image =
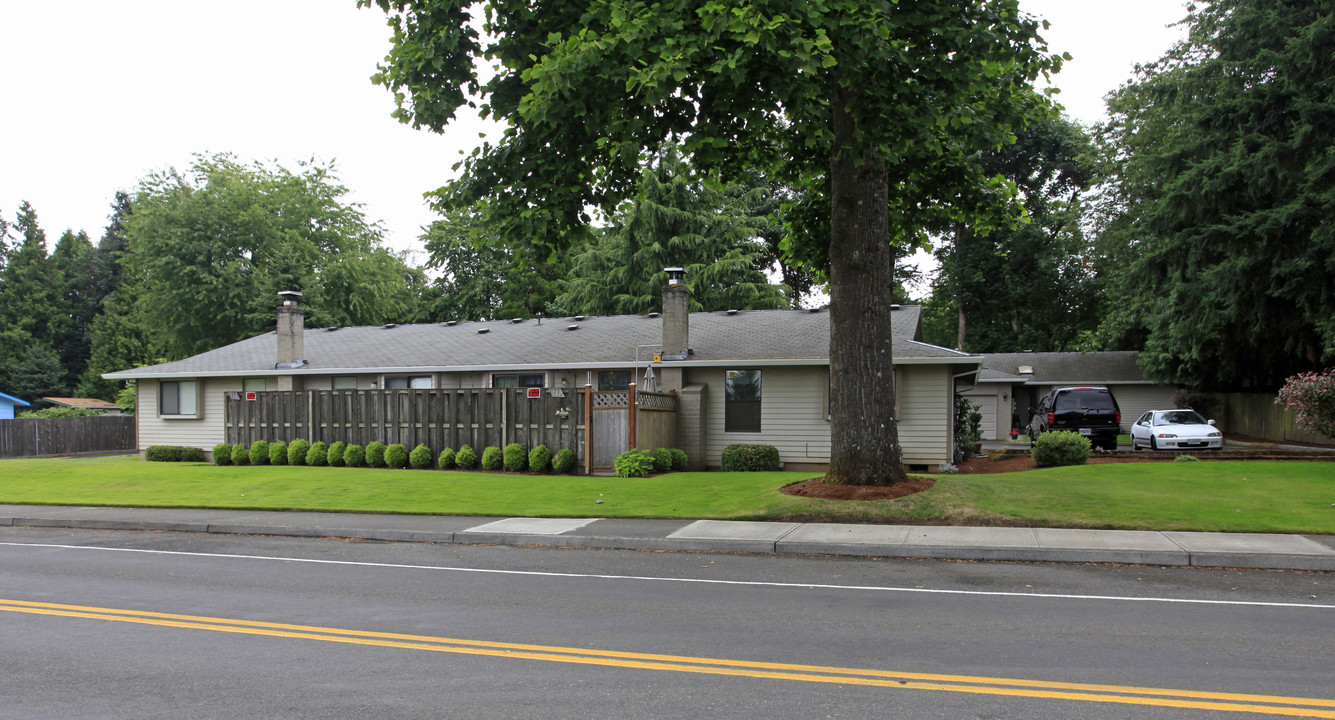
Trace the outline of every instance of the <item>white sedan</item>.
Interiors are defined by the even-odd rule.
[[[1207,420],[1194,410],[1182,409],[1178,410],[1155,410],[1144,413],[1131,427],[1132,450],[1148,447],[1153,450],[1168,449],[1174,450],[1187,449],[1222,449],[1224,441],[1222,434],[1215,426],[1215,420]]]

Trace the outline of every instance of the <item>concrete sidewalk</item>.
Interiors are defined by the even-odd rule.
[[[0,526],[80,528],[347,538],[384,541],[763,553],[831,554],[845,556],[1133,564],[1335,571],[1335,536],[1223,533],[1089,530],[1045,528],[1007,528],[600,518],[509,518],[173,509],[0,505]]]

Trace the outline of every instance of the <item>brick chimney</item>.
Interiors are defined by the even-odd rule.
[[[296,291],[284,291],[278,292],[283,302],[277,310],[277,361],[275,367],[279,369],[292,369],[306,364],[304,357],[303,335],[304,329],[304,312],[296,303],[303,295]]]
[[[664,268],[670,279],[663,291],[662,351],[664,360],[684,360],[688,357],[689,341],[689,323],[690,291],[684,283],[685,270],[680,267]]]

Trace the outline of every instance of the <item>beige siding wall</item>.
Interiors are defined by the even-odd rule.
[[[707,385],[711,390],[705,394],[705,450],[708,467],[719,467],[722,449],[733,443],[761,443],[775,445],[785,465],[828,463],[830,458],[830,424],[827,418],[828,367],[823,366],[762,368],[761,433],[729,433],[724,431],[724,368],[691,369],[687,371],[687,383]],[[899,371],[899,435],[905,463],[928,465],[930,470],[950,458],[950,439],[951,377],[947,367],[905,366]]]
[[[724,368],[700,368],[687,370],[686,383],[707,385],[709,389],[704,395],[705,411],[705,449],[707,466],[714,468],[719,466],[722,451],[726,446],[737,443],[759,443],[775,445],[784,463],[828,463],[830,450],[829,422],[826,418],[825,395],[828,382],[828,369],[823,366],[805,367],[762,367],[761,433],[729,433],[724,430],[725,411]],[[749,369],[740,363],[735,369]]]
[[[898,391],[900,397],[899,436],[905,465],[927,465],[929,470],[936,470],[936,465],[951,458],[951,414],[953,405],[952,380],[949,368],[934,366],[902,366]]]
[[[213,446],[225,440],[224,420],[225,416],[224,401],[226,391],[240,391],[242,387],[240,378],[204,378],[197,380],[197,400],[201,413],[195,418],[175,418],[160,415],[158,411],[159,385],[157,380],[142,380],[138,382],[136,415],[138,426],[138,441],[140,450],[155,445],[177,445],[211,450]]]

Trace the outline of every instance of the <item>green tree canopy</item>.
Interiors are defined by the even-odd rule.
[[[1142,362],[1148,376],[1201,389],[1276,388],[1289,376],[1335,358],[1335,128],[1335,63],[1330,55],[1335,19],[1330,2],[1262,2],[1258,0],[1214,0],[1196,4],[1187,18],[1189,37],[1158,61],[1138,69],[1136,80],[1109,96],[1110,122],[1103,128],[1115,179],[1108,212],[1113,217],[1101,240],[1113,263],[1127,268],[1114,285],[1114,300],[1101,330],[1112,346],[1143,347]]]
[[[761,189],[735,186],[719,190],[694,177],[677,149],[669,148],[644,170],[634,197],[617,210],[607,231],[575,257],[556,302],[563,314],[606,315],[647,313],[661,309],[663,287],[667,284],[666,267],[683,266],[694,312],[732,309],[772,309],[790,305],[784,287],[771,284],[765,273],[769,259],[766,246],[759,236],[766,217],[751,215],[747,204],[756,202]]]
[[[396,91],[399,119],[440,132],[466,103],[509,123],[499,143],[485,145],[467,161],[465,175],[439,192],[441,203],[457,208],[482,203],[491,229],[512,242],[534,237],[543,244],[569,243],[569,229],[588,221],[586,206],[611,207],[634,192],[644,151],[676,139],[699,168],[737,175],[747,168],[781,168],[792,178],[827,176],[831,235],[818,243],[830,265],[832,482],[887,485],[905,479],[896,427],[890,322],[891,242],[920,235],[928,219],[995,209],[1006,188],[966,160],[978,151],[1014,141],[1013,132],[1042,110],[1030,83],[1058,63],[1037,40],[1039,22],[1019,13],[1016,0],[930,0],[900,4],[859,0],[763,0],[651,4],[630,0],[496,0],[476,4],[462,0],[358,0],[388,12],[394,44],[374,80]],[[495,68],[483,78],[479,64]]]
[[[336,182],[331,166],[304,162],[298,171],[262,163],[244,165],[225,155],[199,156],[185,174],[174,170],[152,174],[141,182],[126,224],[128,281],[136,285],[134,314],[153,340],[154,353],[170,359],[184,357],[272,329],[279,290],[303,291],[308,325],[375,324],[406,319],[414,302],[414,276],[400,260],[381,248],[380,228],[366,221],[359,206],[342,201],[347,189]]]
[[[956,332],[947,337],[932,337],[935,342],[973,352],[1060,351],[1077,349],[1080,339],[1097,329],[1101,295],[1090,246],[1082,229],[1084,205],[1080,197],[1094,179],[1089,137],[1081,127],[1065,118],[1053,118],[1032,124],[1020,133],[1015,144],[981,153],[977,159],[986,174],[1002,176],[1016,185],[1028,216],[1025,222],[982,230],[961,223],[935,253],[940,264],[933,294],[956,312]]]
[[[444,219],[434,222],[422,238],[428,253],[427,267],[441,273],[430,283],[420,310],[422,320],[430,321],[526,318],[551,315],[549,305],[556,296],[558,276],[566,270],[560,256],[536,255],[530,247],[506,246],[488,233],[478,207],[448,210]]]

